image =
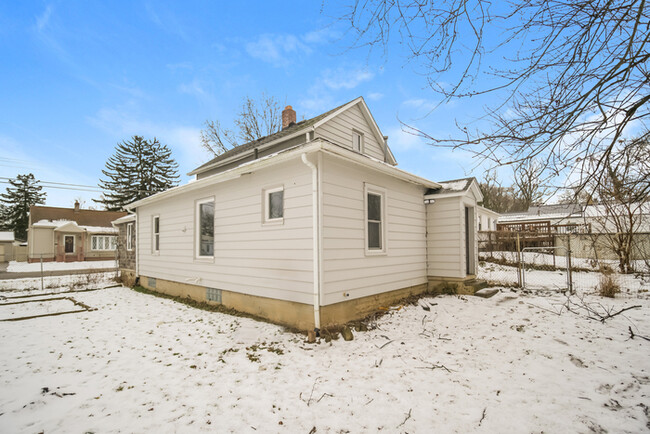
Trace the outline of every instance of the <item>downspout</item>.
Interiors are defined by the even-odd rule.
[[[138,207],[135,210],[135,217],[134,226],[135,234],[132,247],[136,248],[135,249],[135,278],[136,284],[139,280],[139,249],[137,243],[139,232],[138,221],[139,223],[138,212]]]
[[[312,212],[313,222],[312,220],[313,231],[312,235],[313,241],[313,298],[315,333],[318,337],[320,329],[320,252],[319,233],[320,235],[319,224],[318,177],[318,167],[307,159],[307,153],[301,155],[302,162],[312,170]]]

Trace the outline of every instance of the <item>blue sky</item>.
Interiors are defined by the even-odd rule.
[[[436,135],[454,132],[454,119],[480,116],[481,102],[474,100],[449,104],[429,114],[438,101],[415,65],[409,64],[397,46],[386,58],[362,49],[351,49],[345,25],[332,18],[340,9],[328,4],[321,11],[321,2],[290,1],[278,2],[117,2],[56,1],[52,2],[2,2],[0,8],[0,177],[9,178],[31,171],[41,181],[96,186],[106,161],[117,143],[136,134],[157,139],[171,147],[186,183],[188,172],[208,159],[199,142],[199,133],[206,119],[218,120],[230,126],[244,96],[258,97],[263,91],[294,107],[299,118],[308,118],[363,95],[398,160],[400,168],[437,181],[482,174],[469,154],[431,147],[401,130],[398,118]],[[70,206],[80,197],[88,207],[99,192],[48,188],[47,206]]]

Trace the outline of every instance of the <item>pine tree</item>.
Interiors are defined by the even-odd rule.
[[[30,206],[45,203],[46,193],[41,191],[43,187],[39,185],[33,174],[30,173],[26,175],[17,175],[16,179],[8,180],[12,187],[7,187],[6,193],[0,195],[0,201],[3,203],[1,220],[4,230],[12,230],[16,239],[26,240],[27,236],[27,230],[29,222],[29,210]]]
[[[107,160],[106,169],[101,171],[107,179],[100,179],[100,187],[105,191],[100,200],[92,199],[96,202],[102,203],[107,210],[123,210],[125,205],[165,190],[178,184],[178,164],[171,156],[171,151],[167,146],[162,144],[155,138],[151,141],[147,140],[140,136],[133,136],[130,141],[124,141],[116,146],[116,152]]]

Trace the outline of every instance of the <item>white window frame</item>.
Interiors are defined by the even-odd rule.
[[[153,254],[160,254],[160,215],[153,215],[152,218],[152,246],[151,246]],[[156,219],[158,222],[158,232],[156,232]]]
[[[133,249],[133,239],[132,241],[133,235],[133,231],[134,223],[130,222],[132,223],[127,223],[126,232],[126,247],[128,251],[132,251]]]
[[[263,189],[263,207],[262,214],[263,212],[262,220],[264,224],[283,224],[284,220],[285,206],[285,202],[284,187],[282,184],[281,186],[277,186]],[[274,218],[270,218],[270,194],[281,191],[284,192],[283,193],[282,208],[282,217]]]
[[[75,254],[76,252],[76,236],[74,235],[64,235],[63,237],[64,253],[69,255],[71,254]],[[73,241],[72,246],[72,252],[66,252],[65,250],[66,242],[65,242],[67,237],[72,237]]]
[[[364,151],[364,135],[362,132],[353,129],[352,131],[351,144],[352,150],[356,152],[363,153]],[[358,141],[359,148],[357,150],[356,145]]]
[[[384,188],[365,183],[364,186],[364,213],[363,217],[364,225],[364,248],[366,256],[387,255],[387,230],[386,211],[387,203],[386,205],[387,190]],[[381,205],[380,207],[381,215],[380,225],[381,249],[369,248],[368,219],[368,194],[380,196],[381,200]]]
[[[201,219],[200,211],[200,207],[202,204],[211,203],[213,204],[213,209],[216,209],[215,204],[215,200],[214,196],[210,197],[204,198],[195,201],[195,206],[194,210],[195,216],[195,232],[194,236],[195,244],[194,259],[198,261],[214,261],[214,244],[215,225],[216,219],[213,212],[213,255],[200,255],[200,239],[201,235],[200,230],[200,217]]]
[[[91,235],[91,251],[113,251],[117,248],[110,248],[112,239],[115,244],[115,235],[109,235],[99,234],[97,235]],[[93,248],[93,239],[99,239],[102,238],[102,248]],[[98,242],[95,242],[95,246],[99,244]]]

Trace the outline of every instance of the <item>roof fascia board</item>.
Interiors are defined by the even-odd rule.
[[[179,186],[129,204],[125,208],[130,211],[136,208],[171,197],[203,188],[212,185],[235,179],[246,173],[275,165],[288,160],[299,157],[303,153],[309,153],[321,150],[328,153],[370,168],[376,169],[397,178],[416,184],[422,185],[429,188],[439,188],[440,184],[417,176],[392,166],[388,164],[354,152],[324,141],[320,139],[316,139],[310,142],[293,147],[276,154],[267,156],[217,174]]]
[[[296,157],[303,152],[311,152],[319,147],[319,143],[311,142],[308,144],[298,145],[283,151],[277,154],[270,155],[219,173],[176,187],[129,204],[125,208],[130,211],[141,206],[180,194],[189,192],[203,188],[207,186],[224,182],[238,178],[243,174],[266,167],[272,166]]]
[[[440,188],[440,184],[399,169],[389,164],[355,152],[327,142],[321,141],[322,150],[327,153],[348,161],[350,161],[369,168],[375,169],[399,179],[430,188]]]
[[[304,127],[291,134],[277,139],[234,155],[219,161],[209,166],[202,168],[198,168],[186,174],[189,176],[195,175],[229,163],[244,158],[249,155],[254,153],[254,149],[262,150],[282,142],[305,134],[306,131],[309,131],[310,127]]]

